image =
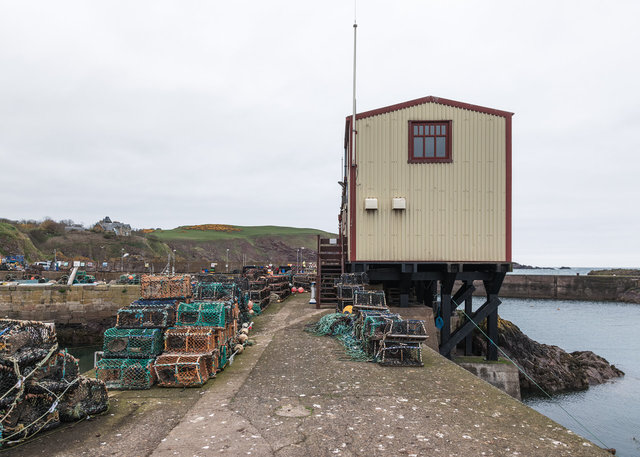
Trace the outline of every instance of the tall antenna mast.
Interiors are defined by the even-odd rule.
[[[356,41],[357,35],[356,4],[356,0],[354,0],[354,22],[353,26],[354,36],[353,61],[353,109],[351,125],[351,165],[354,166],[356,158],[356,89]]]

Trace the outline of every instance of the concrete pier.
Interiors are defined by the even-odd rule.
[[[347,358],[339,342],[329,337],[318,337],[303,331],[306,323],[316,321],[321,313],[308,305],[308,293],[271,306],[264,315],[257,318],[255,330],[250,337],[256,341],[234,363],[203,388],[183,389],[154,388],[147,391],[111,392],[111,409],[104,415],[43,436],[8,452],[12,456],[209,456],[213,455],[290,456],[518,456],[537,457],[560,456],[605,456],[610,455],[591,442],[571,432],[427,348],[423,352],[424,368],[383,367],[373,363],[355,362]]]

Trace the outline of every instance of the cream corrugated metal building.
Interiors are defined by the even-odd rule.
[[[511,262],[511,113],[435,97],[427,97],[359,114],[356,118],[355,152],[352,147],[351,117],[347,118],[345,141],[346,181],[341,218],[341,232],[346,240],[346,262]]]

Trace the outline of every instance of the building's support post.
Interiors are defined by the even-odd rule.
[[[427,282],[427,306],[431,306],[430,307],[435,309],[435,305],[437,304],[437,281],[433,280]]]
[[[410,275],[402,273],[401,278],[399,283],[400,293],[400,307],[409,307],[409,295],[411,283]]]
[[[452,309],[451,304],[452,292],[456,277],[456,273],[446,273],[441,281],[440,295],[441,303],[440,309],[442,318],[444,322],[444,324],[440,331],[441,337],[440,346],[445,346],[449,341],[451,333],[451,321]],[[441,354],[448,358],[451,358],[451,348],[446,352],[441,352]]]
[[[488,337],[487,344],[487,360],[494,361],[498,361],[498,313],[497,308],[487,316],[487,333]],[[506,273],[498,271],[493,279],[484,281],[484,284],[487,296],[487,302],[495,301],[499,302],[498,295],[500,289]],[[493,345],[491,341],[495,343]]]
[[[479,324],[492,313],[497,311],[500,301],[495,294],[491,300],[487,300],[475,313],[471,315],[471,320],[466,322],[451,335],[446,343],[441,343],[440,348],[440,354],[445,356],[463,340],[468,335],[474,330],[475,326]]]
[[[472,339],[473,341],[472,333],[469,333],[465,338],[465,355],[469,356],[472,355]],[[467,316],[471,316],[473,311],[472,308],[472,293],[465,299],[465,312]],[[464,281],[464,286],[473,287],[473,281],[469,280]]]

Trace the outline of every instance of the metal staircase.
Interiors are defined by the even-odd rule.
[[[340,278],[342,271],[342,249],[339,239],[325,239],[318,236],[317,261],[317,295],[316,308],[327,307],[336,307],[338,302],[337,297],[337,292],[335,286],[335,280]]]

